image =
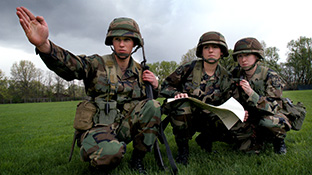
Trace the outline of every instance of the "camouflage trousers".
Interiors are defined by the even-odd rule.
[[[177,141],[180,141],[192,139],[192,137],[196,132],[200,132],[204,137],[212,142],[217,141],[222,141],[228,143],[234,144],[236,148],[242,151],[249,151],[249,150],[259,146],[263,140],[271,140],[275,138],[286,138],[286,133],[290,128],[291,126],[286,116],[280,113],[273,116],[264,116],[261,120],[257,120],[250,122],[242,122],[238,121],[229,131],[217,115],[208,112],[193,106],[190,102],[182,102],[180,103],[175,103],[166,108],[175,109],[177,110],[171,110],[166,109],[171,117],[171,124],[173,128],[173,133],[175,136]],[[249,116],[249,118],[258,118],[253,116]]]
[[[126,152],[126,146],[129,142],[133,141],[133,146],[134,148],[144,152],[151,151],[158,134],[159,126],[161,119],[160,103],[155,100],[145,100],[140,102],[128,112],[128,115],[119,123],[114,123],[108,126],[101,126],[99,125],[90,129],[82,135],[82,139],[80,151],[81,155],[81,159],[84,161],[90,161],[92,166],[107,166],[111,168],[115,167],[120,163]]]
[[[199,108],[194,106],[188,101],[184,102],[180,102],[172,104],[169,108],[174,110],[170,110],[169,114],[168,114],[171,118],[171,124],[173,128],[173,133],[175,136],[176,141],[190,140],[196,132],[199,132],[205,137],[211,141],[219,141],[232,142],[232,136],[218,116],[205,110]]]
[[[283,114],[282,113],[278,113],[274,115],[271,115],[263,116],[261,120],[260,118],[259,124],[260,128],[258,132],[262,132],[260,131],[263,130],[267,130],[270,134],[270,135],[266,137],[271,137],[272,139],[277,138],[284,139],[286,136],[286,132],[290,130],[291,129],[291,125],[288,118]],[[264,132],[266,131],[262,131]],[[262,133],[258,133],[260,134]],[[264,135],[263,137],[265,137]]]
[[[184,102],[182,103],[177,103],[169,107],[177,110],[175,110],[170,112],[169,115],[171,115],[171,124],[173,128],[173,132],[178,142],[192,139],[192,137],[196,132],[200,132],[198,138],[207,141],[211,142],[219,141],[234,145],[234,147],[242,151],[246,151],[251,147],[254,142],[255,138],[255,127],[250,123],[245,123],[238,121],[229,131],[218,116],[205,110],[201,109],[197,107],[193,107],[190,102]]]
[[[258,147],[258,143],[256,139],[256,132],[255,127],[252,123],[246,122],[242,122],[238,121],[230,130],[230,132],[234,139],[234,144],[235,146],[238,150],[248,152],[253,150],[250,149],[254,149],[256,147]]]
[[[270,115],[260,116],[250,115],[251,120],[247,120],[248,121],[243,123],[241,122],[236,123],[230,130],[232,134],[235,138],[236,144],[239,150],[250,152],[248,151],[254,151],[251,149],[258,149],[258,151],[262,147],[264,142],[272,142],[275,138],[284,139],[286,136],[286,132],[290,130],[291,126],[287,117],[280,113],[275,114],[277,115]],[[257,120],[252,120],[253,119],[261,117]]]

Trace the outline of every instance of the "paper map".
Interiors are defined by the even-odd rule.
[[[186,97],[188,98],[180,98],[178,99],[170,98],[166,101],[169,103],[172,103],[176,101],[184,100],[188,100],[192,102],[195,106],[199,107],[199,108],[208,110],[214,113],[221,119],[228,130],[232,128],[237,121],[239,120],[243,122],[244,120],[245,112],[243,107],[237,100],[232,97],[220,106],[216,106],[208,104],[207,104],[195,98],[191,97]]]

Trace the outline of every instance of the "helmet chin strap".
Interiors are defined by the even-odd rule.
[[[204,57],[204,61],[209,64],[214,64],[218,62],[218,59],[212,58],[205,59]]]
[[[254,63],[254,64],[249,67],[242,68],[244,69],[244,71],[248,71],[254,68],[257,64],[258,60]]]
[[[118,54],[112,47],[111,45],[110,47],[113,52],[119,59],[124,60],[126,59],[134,53],[141,47],[139,46],[137,46],[133,52],[130,53],[132,54],[126,54],[124,53]]]

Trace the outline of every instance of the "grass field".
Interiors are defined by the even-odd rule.
[[[79,101],[72,101],[70,102],[36,103],[20,104],[10,104],[0,105],[0,174],[7,175],[30,174],[45,174],[49,175],[78,174],[95,174],[89,167],[88,163],[80,161],[78,146],[75,149],[74,154],[71,162],[67,162],[69,154],[74,130],[73,127],[73,120],[76,106]],[[189,175],[212,174],[218,175],[222,174],[231,175],[257,174],[261,175],[272,174],[295,175],[312,174],[312,143],[312,90],[306,90],[302,91],[284,91],[284,97],[289,97],[295,102],[302,101],[307,109],[307,114],[302,129],[299,131],[292,130],[288,132],[286,139],[287,151],[287,155],[276,155],[273,151],[271,145],[267,145],[265,150],[258,155],[251,155],[232,150],[231,147],[226,144],[219,142],[214,143],[213,148],[216,153],[207,153],[201,150],[193,139],[190,143],[190,158],[188,167],[178,164],[179,174],[184,175]],[[129,162],[132,150],[132,144],[127,145],[127,152],[120,166],[111,172],[111,174],[138,174],[127,167]],[[170,173],[159,170],[154,159],[153,154],[148,154],[144,160],[144,162],[149,174],[168,174]],[[165,131],[166,135],[171,147],[174,156],[176,156],[177,150],[170,125]],[[165,154],[165,147],[161,144],[161,151]],[[168,161],[165,158],[165,163],[169,165]]]

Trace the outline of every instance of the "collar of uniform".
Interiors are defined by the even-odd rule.
[[[262,69],[262,67],[259,62],[255,64],[257,65],[255,66],[257,66],[255,71],[254,74],[256,73],[260,73]]]
[[[135,64],[135,60],[131,56],[129,60],[128,68],[126,70],[124,74],[122,74],[122,73],[120,69],[121,68],[117,69],[117,77],[118,75],[121,80],[123,78],[121,77],[129,78],[127,77],[131,77],[135,75],[139,76],[139,71],[141,71],[140,67],[137,66],[137,64]],[[115,58],[114,53],[112,53],[112,54],[113,59],[114,57],[113,61],[114,59],[115,65],[119,66],[118,65],[116,61]]]
[[[140,73],[139,72],[141,71],[141,67],[139,63],[138,63],[131,57],[130,56],[129,65],[127,69],[125,75],[126,73],[129,77],[131,76],[135,76],[133,75],[139,76]]]
[[[220,63],[218,63],[215,71],[213,75],[211,76],[210,76],[204,71],[203,70],[204,75],[205,75],[211,78],[212,77],[219,77],[221,73],[221,69],[220,71],[221,68],[219,64]]]

